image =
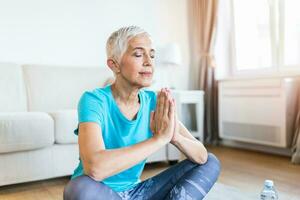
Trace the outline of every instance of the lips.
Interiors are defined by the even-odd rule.
[[[140,72],[140,74],[145,75],[151,75],[153,73],[151,72]]]

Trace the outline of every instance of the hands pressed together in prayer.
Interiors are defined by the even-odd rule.
[[[150,127],[153,133],[153,137],[155,137],[165,143],[173,143],[177,141],[179,132],[179,122],[177,117],[175,100],[174,99],[171,95],[171,93],[169,89],[165,88],[158,92],[156,110],[151,112],[150,121]]]

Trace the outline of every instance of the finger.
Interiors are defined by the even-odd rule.
[[[175,125],[174,129],[176,132],[179,131],[179,121],[177,112],[177,108],[175,99],[173,97],[172,101],[173,100],[174,107],[174,111]]]
[[[179,124],[177,123],[179,123],[177,114],[175,113],[176,111],[176,107],[174,103],[174,109],[175,107],[174,112],[174,122],[175,120],[174,125],[175,123],[174,127],[174,131],[175,133],[178,132],[178,128]]]
[[[174,110],[176,116],[177,113],[177,108],[176,103],[174,98],[172,98],[172,101],[174,105]]]
[[[165,98],[167,98],[167,93],[166,88],[163,88],[162,91],[162,95],[164,100],[163,103],[165,102]]]
[[[165,97],[163,90],[160,92],[158,103],[157,106],[157,111],[156,115],[158,119],[161,119],[163,115],[164,102],[165,98],[164,95]]]
[[[165,118],[169,118],[168,114],[169,112],[169,106],[171,102],[169,98],[168,99],[166,92],[165,94],[165,99],[163,115]]]
[[[170,89],[168,88],[166,88],[166,90],[169,94],[170,93]]]
[[[155,112],[153,111],[151,111],[150,116],[150,128],[152,132],[155,132],[154,119]]]
[[[161,100],[161,91],[159,91],[157,95],[156,108],[156,112],[158,117],[159,111],[159,107]]]
[[[153,121],[154,115],[154,111],[151,111],[150,116],[150,123],[154,122]]]
[[[174,134],[177,134],[178,130],[177,132],[177,127],[178,123],[176,119],[176,115],[174,115],[174,125],[173,130]]]
[[[171,95],[169,96],[173,98],[171,91],[171,90],[168,89],[168,94]]]
[[[160,98],[159,100],[161,93],[161,91],[158,91],[157,93],[156,102],[157,106],[158,105]]]
[[[173,98],[171,93],[170,89],[166,88],[166,90],[165,90],[169,98],[170,96],[171,100]]]
[[[173,101],[171,101],[171,103],[169,105],[169,118],[172,119],[170,120],[174,122],[175,112],[175,106]]]
[[[167,94],[167,95],[170,102],[170,103],[174,103],[174,100],[171,95],[169,91]],[[175,104],[174,105],[175,107]]]
[[[165,101],[163,102],[167,103],[168,101],[168,104],[170,103],[170,97],[167,91],[167,88],[164,88],[163,94],[165,99]],[[169,106],[168,106],[168,110],[169,108]]]
[[[177,108],[175,101],[175,99],[172,99],[174,106],[174,113],[176,124],[178,121]]]

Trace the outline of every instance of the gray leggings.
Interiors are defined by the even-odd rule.
[[[102,182],[97,182],[85,175],[78,177],[70,181],[65,188],[64,193],[64,200],[132,200],[161,200],[168,199],[177,200],[194,199],[196,200],[203,199],[215,183],[220,173],[220,163],[216,157],[213,154],[209,153],[208,160],[205,164],[201,165],[192,162],[186,159],[155,176],[139,183],[133,188],[129,190],[121,192],[116,192]]]

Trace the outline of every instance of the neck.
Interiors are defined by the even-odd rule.
[[[139,93],[139,88],[132,87],[125,83],[121,83],[120,81],[116,80],[111,86],[112,93],[116,101],[123,104],[130,105],[136,105],[138,102],[139,104],[138,91]]]

